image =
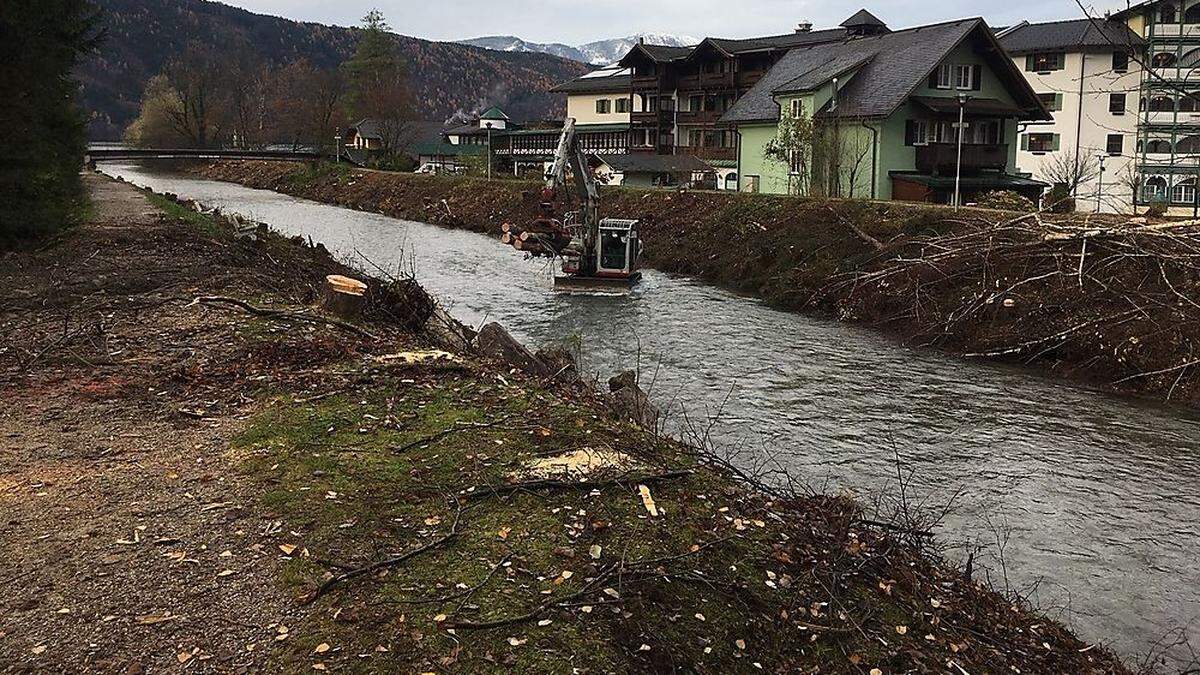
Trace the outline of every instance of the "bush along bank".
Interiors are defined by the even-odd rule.
[[[0,355],[0,384],[23,404],[0,421],[11,440],[9,484],[36,487],[2,492],[11,535],[0,540],[0,552],[19,579],[5,605],[11,640],[0,641],[0,661],[22,670],[160,670],[193,662],[214,670],[425,672],[898,672],[1129,673],[1106,649],[1082,642],[1062,626],[938,561],[908,511],[884,522],[864,519],[861,507],[842,498],[771,493],[737,478],[703,453],[647,430],[613,407],[634,384],[621,377],[611,397],[569,379],[551,354],[530,354],[493,324],[464,345],[429,330],[429,301],[411,281],[368,281],[366,312],[348,323],[315,309],[324,274],[353,274],[322,251],[207,211],[158,200],[167,213],[153,217],[144,204],[72,231],[51,248],[6,258],[5,281],[25,290],[0,316],[19,348]],[[61,589],[67,614],[46,611],[48,587]],[[97,438],[73,454],[71,438]]]
[[[957,354],[1023,363],[1120,392],[1195,405],[1200,401],[1200,228],[1187,224],[1147,223],[1111,216],[1043,215],[905,204],[703,192],[646,191],[612,188],[602,191],[605,215],[642,218],[647,264],[664,271],[694,275],[739,291],[752,293],[781,308],[811,311],[887,330],[911,344],[938,348]],[[534,208],[523,195],[537,184],[371,172],[339,167],[230,162],[196,168],[199,175],[398,217],[498,234],[501,223],[528,220]]]

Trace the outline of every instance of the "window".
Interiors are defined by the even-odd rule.
[[[952,79],[952,66],[948,64],[937,67],[936,71],[934,87],[938,89],[951,89],[953,84]]]
[[[1166,190],[1166,180],[1158,176],[1148,178],[1142,187],[1143,202],[1160,201],[1165,194]]]
[[[1126,93],[1110,93],[1109,108],[1110,113],[1117,115],[1123,115],[1126,111]]]
[[[1200,23],[1200,5],[1193,4],[1184,11],[1184,24],[1196,24]]]
[[[1112,57],[1112,68],[1115,73],[1124,73],[1128,72],[1130,57],[1129,53],[1124,51],[1114,51]]]
[[[972,65],[960,65],[954,65],[954,76],[955,88],[961,90],[969,90],[973,89],[975,69]]]
[[[621,98],[616,100],[615,107],[615,111],[618,113],[630,113],[630,100],[626,98]]]
[[[1149,102],[1149,112],[1173,112],[1175,109],[1175,101],[1171,96],[1159,95],[1151,98]]]
[[[687,141],[687,145],[691,147],[701,147],[702,135],[701,130],[695,129],[688,130]]]
[[[1175,6],[1171,4],[1164,4],[1160,9],[1158,17],[1158,23],[1167,24],[1176,23],[1177,19],[1177,14]]]
[[[803,100],[798,98],[790,100],[790,111],[792,119],[800,119],[803,115]]]
[[[1121,134],[1110,134],[1107,136],[1106,149],[1107,153],[1112,156],[1120,156],[1123,152],[1124,136]]]
[[[1196,203],[1196,182],[1193,177],[1192,179],[1183,179],[1172,188],[1171,199],[1172,202],[1184,204],[1192,204]]]
[[[1022,150],[1037,153],[1045,153],[1059,150],[1060,139],[1060,135],[1052,133],[1027,133],[1022,138]]]
[[[1038,97],[1048,110],[1052,112],[1062,111],[1063,95],[1056,93],[1039,93]]]
[[[929,141],[929,122],[926,120],[908,120],[906,124],[906,137],[905,144],[908,146],[920,146],[927,145]]]
[[[692,112],[702,112],[703,96],[697,95],[693,95],[688,98],[688,110]]]
[[[1175,150],[1177,155],[1193,155],[1200,154],[1200,135],[1190,135],[1181,139],[1177,142]]]
[[[1001,125],[999,121],[993,120],[983,120],[971,122],[964,136],[964,142],[967,143],[981,145],[995,145],[1001,143]]]
[[[1065,61],[1065,53],[1061,52],[1046,52],[1026,55],[1026,71],[1044,73],[1063,69]]]
[[[596,99],[595,109],[597,114],[609,114],[611,107],[611,100],[607,99]]]
[[[1147,141],[1144,147],[1144,152],[1148,154],[1172,154],[1172,147],[1170,141],[1161,139]]]

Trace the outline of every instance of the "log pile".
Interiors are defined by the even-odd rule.
[[[507,223],[502,224],[501,242],[535,257],[554,257],[560,255],[571,243],[572,237],[556,220],[538,219],[523,227]]]

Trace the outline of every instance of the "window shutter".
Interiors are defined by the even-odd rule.
[[[1023,134],[1020,138],[1020,149],[1023,151],[1029,151],[1029,138],[1028,134]]]
[[[1057,134],[1053,134],[1052,141],[1052,151],[1059,151],[1060,147],[1061,135],[1056,133]]]
[[[1063,108],[1063,94],[1059,93],[1055,93],[1054,111],[1061,111]]]
[[[982,65],[972,65],[972,91],[981,91]]]
[[[916,144],[916,122],[910,119],[906,121],[905,140],[905,146],[912,146]]]
[[[1034,54],[1028,54],[1026,57],[1026,63],[1025,70],[1031,72],[1035,70],[1035,61]]]
[[[930,75],[928,84],[929,88],[934,89],[938,88],[938,83],[939,73],[941,69],[941,65],[935,68]]]

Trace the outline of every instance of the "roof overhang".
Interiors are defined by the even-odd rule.
[[[972,98],[968,97],[961,106],[964,114],[977,115],[1016,116],[1024,112],[1021,108],[993,98]],[[910,99],[921,106],[937,114],[958,114],[960,107],[958,97],[937,97],[915,96]]]

